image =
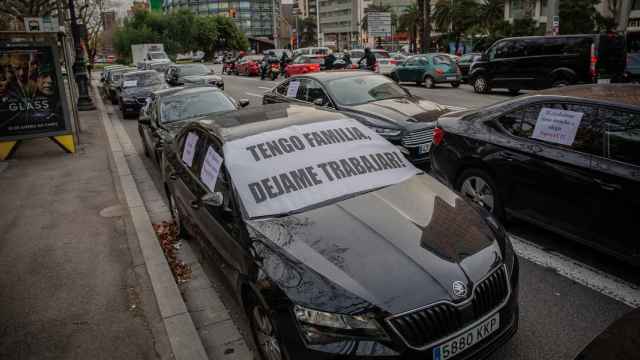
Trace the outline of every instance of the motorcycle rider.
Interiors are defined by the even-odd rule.
[[[283,51],[282,54],[280,61],[280,71],[283,76],[284,76],[287,64],[288,64],[289,59],[288,55],[286,51]]]
[[[334,67],[334,63],[336,59],[336,58],[332,51],[331,53],[326,56],[324,62],[325,60],[325,69],[328,70],[332,70]]]
[[[343,60],[344,60],[346,64],[346,68],[350,69],[352,64],[351,62],[350,53],[349,55],[349,51],[345,46],[343,53]]]
[[[364,53],[364,55],[358,62],[359,67],[364,59],[366,65],[365,69],[367,70],[374,71],[377,60],[375,56],[371,51],[370,48],[366,47]]]

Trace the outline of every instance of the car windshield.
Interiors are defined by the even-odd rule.
[[[338,120],[322,121],[306,124],[297,124],[232,140],[224,144],[225,164],[240,198],[245,218],[249,219],[285,216],[321,207],[407,180],[421,172],[405,159],[398,148],[358,121],[344,117]]]
[[[338,104],[347,106],[363,104],[375,101],[396,98],[407,97],[407,93],[398,85],[390,79],[384,76],[378,75],[363,76],[351,77],[333,80],[327,83],[327,87],[333,98]]]
[[[181,67],[180,70],[180,74],[183,76],[201,75],[205,75],[209,73],[209,70],[205,65],[201,64],[194,64],[190,65],[186,65]]]
[[[168,97],[162,101],[160,110],[161,116],[161,123],[170,123],[187,119],[204,116],[208,114],[224,112],[235,110],[235,106],[229,98],[219,91],[208,91],[195,94],[181,94]]]
[[[149,53],[150,58],[154,60],[162,59],[166,59],[167,58],[166,54],[165,54],[161,52],[153,52]]]
[[[124,87],[144,87],[158,85],[163,83],[163,80],[160,75],[156,72],[145,72],[143,73],[139,73],[125,74],[122,79]]]

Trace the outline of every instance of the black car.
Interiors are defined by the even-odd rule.
[[[258,349],[264,359],[440,359],[454,356],[458,359],[474,359],[486,356],[516,333],[518,318],[518,261],[503,228],[483,209],[457,195],[404,160],[397,148],[360,123],[341,114],[312,107],[289,104],[273,104],[190,122],[164,150],[164,172],[171,210],[181,234],[196,237],[214,252],[241,306],[245,308]]]
[[[618,34],[592,34],[590,35],[543,36],[508,38],[497,41],[482,54],[481,58],[474,62],[470,70],[469,83],[473,85],[475,91],[479,93],[489,92],[493,88],[506,88],[513,93],[518,93],[520,89],[538,89],[584,83],[609,82],[623,82],[626,62],[625,36]]]
[[[211,87],[174,87],[154,92],[152,95],[151,100],[141,113],[138,123],[138,130],[142,140],[145,155],[153,159],[156,164],[160,164],[163,144],[171,141],[177,131],[188,122],[209,115],[234,111],[249,104],[248,100],[242,99],[237,102],[217,88]]]
[[[631,360],[640,359],[640,308],[635,308],[620,318],[616,320],[586,346],[580,354],[574,360]]]
[[[200,85],[214,85],[224,89],[224,83],[222,78],[214,73],[215,72],[202,63],[189,63],[187,64],[172,64],[165,73],[165,77],[168,84],[172,86],[180,86],[188,83]]]
[[[584,85],[545,90],[538,94],[521,97],[478,110],[452,113],[439,119],[434,142],[432,166],[437,175],[463,194],[484,206],[498,217],[506,216],[522,219],[636,264],[640,264],[640,242],[633,236],[640,206],[640,86],[624,84]]]
[[[162,78],[161,74],[153,70],[143,70],[139,71],[133,71],[123,74],[120,85],[116,90],[116,95],[123,118],[133,115],[138,116],[142,107],[146,105],[147,102],[150,98],[153,91],[159,90],[167,87]]]
[[[435,103],[414,96],[387,77],[366,71],[333,71],[325,73],[316,73],[301,75],[285,81],[263,96],[263,104],[285,102],[323,106],[335,109],[346,114],[358,115],[358,119],[394,144],[399,146],[404,156],[414,163],[423,163],[429,161],[429,151],[432,141],[435,122],[440,115],[448,111]]]
[[[461,78],[462,82],[467,82],[468,80],[470,68],[473,63],[481,58],[481,53],[468,53],[461,56],[458,62],[458,68],[460,69],[462,77]]]

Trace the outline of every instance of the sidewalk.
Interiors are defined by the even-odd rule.
[[[171,351],[127,209],[119,197],[110,168],[106,135],[96,111],[80,113],[82,128],[77,154],[66,154],[47,138],[24,142],[9,161],[0,162],[0,322],[0,359],[171,359]]]

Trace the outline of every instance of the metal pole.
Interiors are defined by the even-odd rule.
[[[315,0],[316,4],[316,17],[317,37],[317,47],[319,47],[321,46],[320,41],[320,13],[319,0]]]
[[[277,21],[278,23],[278,18],[276,15],[276,0],[272,0],[272,18],[273,24],[274,44],[274,48],[279,48],[278,45],[278,36],[279,38],[278,30]]]
[[[73,70],[78,88],[79,97],[78,98],[77,107],[79,111],[84,111],[95,110],[96,108],[91,98],[88,93],[88,80],[86,64],[84,57],[84,53],[81,47],[81,41],[75,11],[74,0],[69,0],[69,10],[72,32],[76,53],[75,61],[73,66]]]

